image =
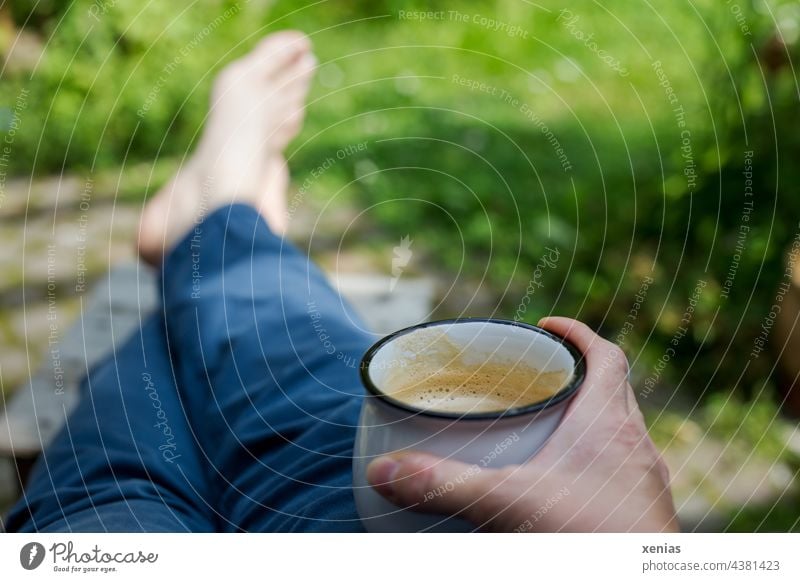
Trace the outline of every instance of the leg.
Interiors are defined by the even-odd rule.
[[[256,531],[361,531],[352,496],[352,450],[362,391],[357,371],[358,361],[373,340],[320,273],[302,254],[271,232],[253,207],[237,205],[217,210],[174,250],[164,265],[163,290],[168,329],[180,370],[179,385],[190,409],[198,439],[215,472],[219,511],[230,529]]]
[[[214,531],[213,514],[208,504],[207,473],[190,432],[174,381],[163,322],[159,314],[150,319],[120,350],[90,373],[84,385],[81,401],[54,442],[43,452],[34,469],[22,500],[12,509],[7,524],[8,531],[33,532],[56,532],[105,531],[124,532]]]
[[[142,218],[139,241],[141,256],[155,264],[163,264],[163,292],[168,333],[180,372],[178,383],[201,447],[213,468],[218,508],[228,530],[284,531],[295,530],[360,530],[352,496],[351,457],[361,391],[356,364],[372,339],[314,266],[280,237],[286,226],[287,168],[281,152],[299,128],[310,78],[315,64],[307,38],[297,33],[279,33],[264,40],[253,52],[225,68],[215,83],[209,120],[196,152],[170,184],[149,204]]]

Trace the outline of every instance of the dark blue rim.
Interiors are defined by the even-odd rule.
[[[584,355],[569,341],[540,327],[512,320],[490,318],[468,317],[441,320],[423,323],[402,329],[384,337],[370,347],[363,356],[360,365],[360,375],[363,383],[369,393],[396,408],[429,417],[470,420],[492,420],[500,418],[514,417],[541,411],[556,405],[572,397],[583,383],[586,373],[586,365]],[[526,406],[496,412],[466,413],[461,414],[426,410],[412,406],[397,400],[385,394],[374,385],[369,376],[369,366],[375,353],[384,345],[398,337],[423,328],[469,322],[481,322],[519,327],[541,334],[563,345],[574,359],[575,366],[571,380],[558,392],[549,399]]]

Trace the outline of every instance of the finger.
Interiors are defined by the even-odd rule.
[[[585,324],[576,320],[564,317],[545,317],[538,322],[539,326],[566,339],[575,345],[587,358],[587,364],[591,360],[597,361],[610,351],[619,348],[615,345],[601,337]]]
[[[541,327],[573,343],[584,355],[587,367],[585,385],[575,399],[573,406],[590,409],[597,406],[605,407],[611,399],[617,402],[627,410],[632,410],[630,389],[628,385],[628,364],[626,355],[618,346],[604,339],[583,323],[572,319],[561,317],[549,317],[538,321]]]
[[[488,498],[501,480],[496,471],[419,452],[403,452],[380,457],[371,462],[367,469],[367,480],[379,493],[390,501],[402,507],[409,507],[419,512],[453,515],[461,513],[467,519],[474,515],[481,515],[481,508],[488,505]]]

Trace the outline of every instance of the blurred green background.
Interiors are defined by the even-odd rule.
[[[546,270],[522,319],[532,322],[549,313],[578,317],[623,345],[631,360],[634,389],[643,400],[658,443],[667,449],[692,426],[734,445],[743,457],[756,451],[796,474],[798,463],[782,436],[792,425],[778,416],[773,357],[749,357],[783,277],[784,253],[799,229],[798,81],[793,68],[799,49],[800,6],[794,1],[768,0],[645,2],[616,0],[571,2],[567,14],[557,2],[412,2],[359,0],[315,3],[202,0],[193,3],[41,0],[3,4],[0,48],[9,55],[22,30],[30,46],[9,60],[0,81],[0,137],[11,128],[18,95],[25,94],[24,128],[16,133],[6,172],[16,176],[121,172],[116,199],[137,201],[153,193],[190,149],[205,116],[211,79],[221,66],[250,49],[268,31],[295,27],[311,35],[320,63],[303,132],[287,152],[297,186],[338,149],[366,141],[367,149],[340,160],[310,186],[309,197],[331,197],[365,208],[375,227],[366,241],[353,234],[351,245],[393,244],[408,233],[422,254],[420,269],[450,273],[457,287],[480,284],[491,292],[499,316],[514,317],[546,247],[560,250],[557,265]],[[762,508],[729,507],[726,530],[799,529],[800,503],[788,497]],[[752,152],[753,197],[744,196],[746,152]],[[442,11],[430,19],[414,11]]]

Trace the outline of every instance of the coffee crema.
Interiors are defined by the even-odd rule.
[[[385,377],[382,388],[386,395],[407,405],[425,410],[458,414],[502,412],[509,409],[529,406],[549,399],[565,385],[568,379],[568,372],[564,370],[542,372],[523,363],[509,363],[485,362],[468,365],[457,360],[433,369],[429,366],[410,366],[393,370]]]

